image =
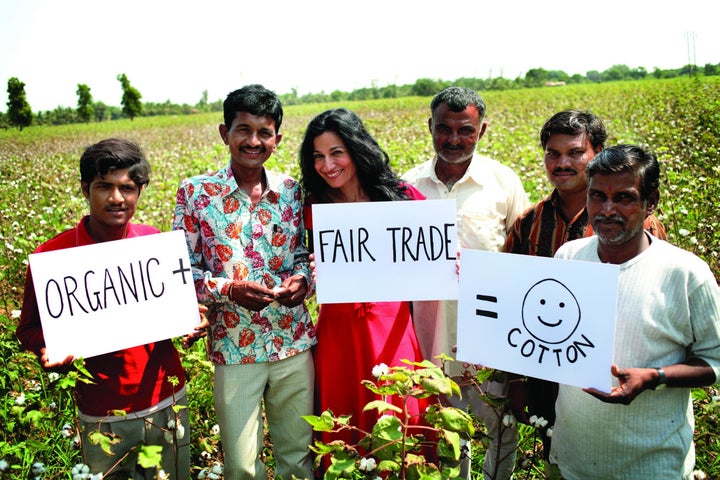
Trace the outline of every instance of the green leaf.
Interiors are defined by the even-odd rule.
[[[401,466],[398,462],[391,460],[381,460],[377,467],[377,472],[396,472],[400,471]]]
[[[321,416],[316,416],[312,415],[302,416],[303,419],[311,425],[314,431],[323,432],[328,432],[332,430],[335,425],[335,421],[330,410],[325,410],[327,411],[322,412]]]
[[[118,444],[123,440],[119,437],[111,433],[106,433],[95,430],[88,435],[88,440],[94,445],[99,445],[101,449],[106,455],[113,456],[114,454],[111,447],[114,445]]]
[[[26,422],[32,422],[33,426],[38,427],[40,423],[43,419],[47,418],[43,412],[39,410],[28,410],[23,421]]]
[[[441,473],[435,465],[429,464],[416,464],[411,467],[408,477],[409,479],[412,478],[419,480],[440,480],[443,478]]]
[[[424,360],[420,362],[414,362],[407,359],[402,359],[401,362],[416,367],[429,370],[436,370],[440,371],[440,368],[431,361],[429,360]]]
[[[448,430],[441,430],[441,438],[437,445],[438,456],[442,459],[448,459],[458,461],[460,457],[460,435],[456,432]]]
[[[73,362],[73,366],[79,375],[78,380],[82,381],[85,383],[92,383],[92,375],[85,366],[83,357],[75,358]]]
[[[137,463],[142,467],[148,469],[153,467],[160,468],[162,459],[162,451],[163,447],[159,445],[143,445],[139,450]]]
[[[343,474],[350,474],[356,470],[355,459],[347,457],[345,458],[339,458],[336,456],[331,459],[331,464],[325,473],[324,479],[330,480],[340,478],[346,476]]]
[[[375,425],[373,429],[373,435],[376,431],[378,432],[387,431],[385,430],[393,431],[397,431],[402,428],[402,424],[398,418],[394,416],[388,415],[379,418]]]
[[[435,358],[439,359],[442,363],[454,361],[454,357],[450,357],[443,353],[441,353],[441,354],[435,357]]]
[[[483,383],[487,380],[495,373],[494,369],[487,368],[483,368],[479,370],[478,370],[475,378],[479,385]]]
[[[471,435],[474,433],[474,429],[471,416],[462,410],[452,407],[438,409],[437,418],[442,428],[456,432],[466,433],[466,434]]]
[[[64,390],[72,389],[76,386],[77,380],[77,375],[64,375],[58,380],[56,384],[59,389]]]
[[[381,414],[386,411],[390,410],[398,413],[402,413],[402,409],[388,402],[380,400],[370,401],[364,408],[363,411],[367,411],[375,409]]]
[[[436,395],[442,394],[447,395],[452,395],[453,391],[450,379],[444,378],[425,378],[421,380],[421,384],[424,389]]]
[[[441,477],[446,479],[459,477],[460,473],[460,468],[459,464],[456,466],[448,466],[447,464],[443,464],[442,467]]]

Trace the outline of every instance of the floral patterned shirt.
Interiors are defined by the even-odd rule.
[[[267,188],[259,202],[253,206],[249,197],[237,184],[229,163],[226,168],[210,174],[193,177],[182,182],[177,193],[173,228],[185,231],[198,300],[209,307],[207,316],[210,323],[209,344],[211,359],[215,364],[234,364],[276,361],[301,353],[316,343],[314,326],[305,304],[290,308],[274,303],[257,312],[246,309],[229,300],[228,294],[232,279],[261,283],[270,288],[280,285],[283,280],[295,274],[303,275],[311,287],[308,251],[303,245],[304,231],[300,185],[292,178],[265,170]]]

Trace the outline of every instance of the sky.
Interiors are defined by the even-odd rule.
[[[653,69],[679,68],[687,64],[720,63],[720,3],[716,0],[629,0],[575,1],[557,0],[202,0],[0,0],[0,111],[7,111],[7,81],[14,76],[24,82],[27,99],[34,111],[77,106],[77,84],[89,85],[94,100],[119,107],[122,91],[117,75],[124,73],[145,101],[196,104],[207,90],[209,102],[225,98],[228,92],[250,83],[260,83],[282,95],[296,89],[299,94],[352,90],[365,87],[409,84],[420,78],[451,80],[461,77],[503,77],[513,79],[536,67],[583,74],[590,70],[602,71],[616,64]]]

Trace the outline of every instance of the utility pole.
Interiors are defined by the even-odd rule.
[[[686,39],[688,55],[688,73],[689,77],[695,76],[696,59],[695,44],[695,40],[696,36],[695,32],[685,32]]]

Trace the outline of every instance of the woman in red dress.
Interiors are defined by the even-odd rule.
[[[366,432],[370,432],[378,417],[377,410],[363,412],[363,408],[369,402],[380,398],[361,384],[361,380],[375,380],[372,374],[373,367],[384,363],[388,366],[406,366],[401,360],[422,361],[422,356],[412,322],[409,302],[321,304],[316,328],[318,344],[315,348],[316,390],[316,415],[330,408],[335,416],[352,415],[350,423]],[[301,148],[302,184],[306,193],[305,223],[308,231],[312,230],[311,204],[316,203],[332,203],[407,200],[420,200],[425,198],[418,190],[398,178],[390,169],[388,156],[368,132],[356,114],[341,108],[324,112],[313,119],[308,126]],[[326,443],[335,440],[343,440],[351,445],[356,445],[362,436],[356,432],[347,430],[337,433],[321,433],[318,438]],[[407,407],[414,422],[419,423],[429,401],[410,398]],[[402,408],[401,398],[387,399]]]

